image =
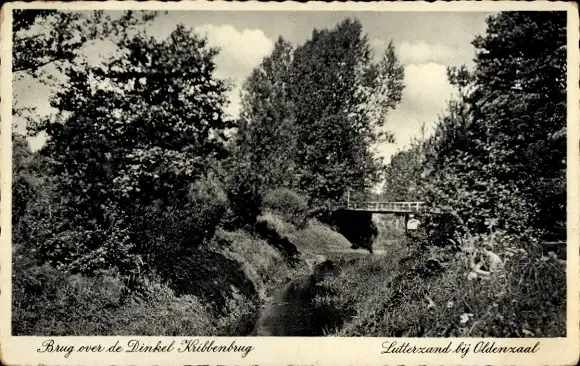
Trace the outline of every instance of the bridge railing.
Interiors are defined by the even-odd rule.
[[[378,211],[397,212],[422,212],[426,210],[425,202],[371,202],[351,202],[346,205],[346,208],[350,210]]]

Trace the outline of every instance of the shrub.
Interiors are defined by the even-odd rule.
[[[308,212],[308,203],[306,199],[300,195],[286,188],[280,188],[267,192],[264,196],[262,202],[262,213],[271,212],[280,216],[283,220],[300,227],[305,224]]]
[[[214,240],[221,251],[228,258],[234,260],[240,264],[246,276],[254,285],[258,293],[260,300],[266,301],[271,290],[290,277],[290,268],[279,251],[278,251],[264,240],[253,236],[248,232],[241,230],[233,232],[228,232],[219,230]]]
[[[207,275],[210,262],[217,254],[208,252],[207,245],[213,236],[228,209],[228,201],[220,183],[213,175],[209,174],[193,184],[190,188],[187,201],[170,203],[158,202],[146,206],[138,207],[133,211],[132,240],[136,246],[135,250],[143,259],[143,270],[149,274],[154,273],[162,276],[163,280],[169,283],[178,294],[190,293],[185,287],[195,287],[196,283],[204,280],[195,281],[189,286],[177,278],[188,278],[189,282],[194,274],[189,272],[199,270]]]
[[[302,253],[320,253],[322,254],[330,252],[348,250],[352,245],[344,236],[336,232],[326,225],[322,224],[318,220],[312,219],[302,228],[289,234],[290,239]]]
[[[229,208],[229,204],[226,193],[222,185],[214,175],[209,173],[190,187],[188,198],[190,205],[191,212],[198,227],[202,227],[206,237],[212,237],[215,229]]]
[[[48,265],[38,266],[25,257],[15,258],[13,270],[13,285],[12,330],[14,335],[59,336],[132,335],[184,336],[189,335],[215,335],[217,331],[215,326],[216,322],[210,308],[194,296],[176,297],[173,291],[164,285],[147,282],[141,294],[130,293],[117,274],[111,271],[101,272],[92,278],[79,275],[68,275]]]

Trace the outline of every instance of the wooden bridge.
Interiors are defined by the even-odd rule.
[[[415,213],[421,213],[426,211],[427,207],[424,202],[349,202],[341,209],[349,211],[361,211],[377,213],[398,213],[402,214]]]

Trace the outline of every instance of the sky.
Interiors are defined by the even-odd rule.
[[[146,31],[149,35],[160,38],[166,38],[178,23],[206,35],[211,44],[222,49],[216,60],[216,77],[230,79],[234,86],[229,95],[230,103],[226,111],[234,117],[239,111],[241,85],[255,67],[272,51],[275,41],[280,35],[297,47],[311,37],[313,29],[331,28],[347,17],[359,19],[376,54],[380,55],[391,40],[394,44],[398,58],[404,66],[406,86],[403,93],[402,101],[388,117],[384,127],[395,135],[395,143],[378,145],[378,153],[388,161],[394,153],[407,147],[412,138],[420,135],[423,123],[430,132],[454,92],[446,77],[447,66],[473,65],[474,49],[471,43],[475,36],[484,34],[486,27],[485,19],[492,13],[474,12],[367,12],[358,11],[342,12],[316,11],[168,11],[147,25]],[[40,114],[50,114],[49,98],[54,89],[25,77],[14,81],[14,98],[17,105],[28,107],[35,106]],[[107,52],[107,47],[101,44],[92,44],[83,51],[92,58]],[[43,145],[44,136],[29,139],[32,149],[38,149]],[[23,119],[16,118],[17,130],[23,131],[25,123]]]

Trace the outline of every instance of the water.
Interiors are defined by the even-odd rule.
[[[320,309],[314,309],[312,302],[316,294],[320,294],[320,289],[316,286],[327,276],[336,275],[340,269],[332,260],[326,260],[316,265],[311,275],[299,278],[290,282],[274,295],[273,300],[260,314],[252,335],[263,336],[324,336],[324,331],[334,319]]]
[[[334,275],[340,270],[334,262],[347,261],[369,255],[383,255],[387,254],[393,246],[399,245],[405,239],[389,237],[379,226],[379,234],[373,246],[373,254],[363,249],[354,250],[350,248],[337,248],[330,253],[325,253],[317,258],[318,265],[313,265],[313,274],[296,279],[287,284],[273,295],[273,300],[260,313],[251,335],[262,336],[322,336],[329,320],[328,314],[323,314],[313,308],[312,301],[316,293],[320,291],[315,285],[325,276]]]
[[[254,335],[261,336],[310,336],[321,335],[322,332],[320,328],[316,322],[313,309],[311,304],[313,292],[311,288],[314,284],[310,276],[294,280],[288,284],[274,295],[273,301],[261,312],[254,331]]]

